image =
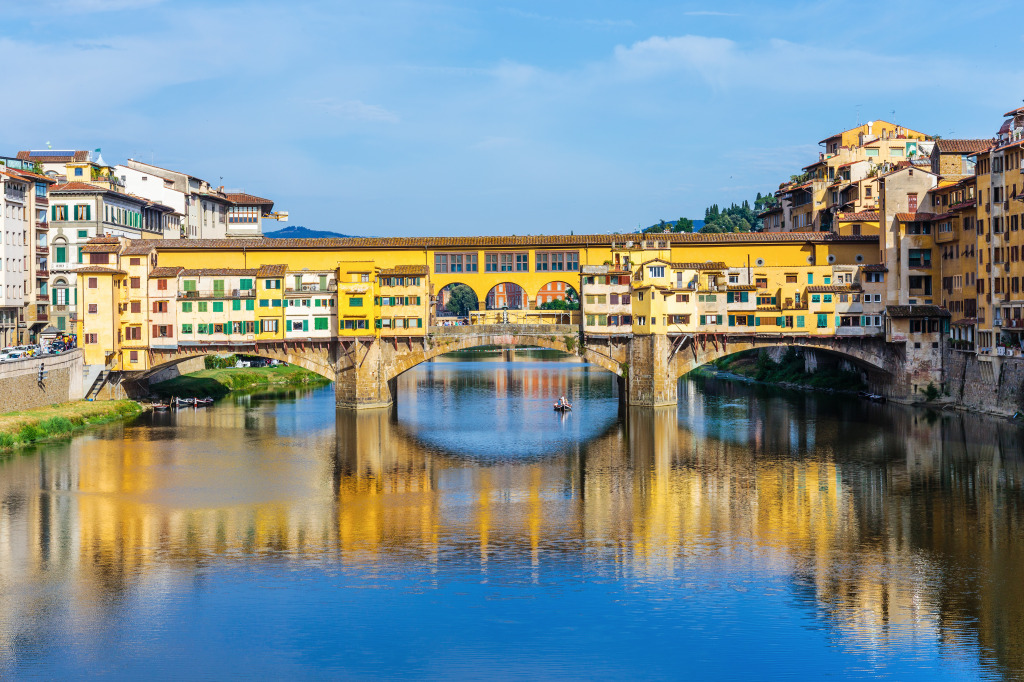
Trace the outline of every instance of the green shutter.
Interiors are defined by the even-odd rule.
[[[84,207],[86,208],[85,217],[86,220],[91,220],[91,206],[92,205],[88,204]]]
[[[728,326],[732,327],[735,326],[735,315],[729,315],[728,318]]]
[[[241,310],[241,300],[239,299],[234,299],[232,302],[232,309],[233,311],[237,311]]]
[[[835,326],[838,328],[840,325],[840,317],[841,316],[837,315],[835,317]]]
[[[245,290],[249,290],[253,289],[253,280],[249,278],[245,278],[240,280],[240,289]]]
[[[51,207],[51,220],[56,220],[57,218],[57,206],[55,205]]]
[[[302,331],[308,331],[308,319],[304,319],[302,322]]]
[[[223,312],[223,301],[215,301],[214,303],[213,301],[213,306],[212,311],[215,312]]]
[[[67,263],[67,255],[66,247],[55,247],[55,262],[60,263]]]
[[[57,291],[58,290],[54,289],[51,291],[52,299],[52,303],[53,305],[57,305]]]
[[[183,285],[183,290],[187,292],[196,291],[196,280],[184,280]]]
[[[74,292],[74,303],[76,306],[78,302],[77,297],[77,287],[73,290]]]
[[[245,300],[246,306],[245,310],[250,311],[254,310],[255,304],[255,303],[254,299],[249,299]]]
[[[782,327],[786,326],[785,325],[785,320],[783,316],[780,316],[776,318],[776,325]]]

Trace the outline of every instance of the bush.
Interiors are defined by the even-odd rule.
[[[222,369],[235,367],[238,358],[234,355],[223,357],[215,355],[209,355],[204,357],[204,364],[206,369]]]
[[[0,448],[8,449],[12,448],[15,444],[15,439],[13,435],[9,433],[4,432],[0,432]]]
[[[33,442],[39,439],[45,435],[41,428],[35,424],[24,424],[18,434],[18,440],[22,442]]]
[[[924,394],[927,401],[932,401],[939,397],[940,393],[939,389],[935,386],[933,382],[930,382],[924,390]]]
[[[40,429],[47,434],[51,435],[58,434],[68,433],[74,430],[74,425],[70,419],[61,416],[57,416],[43,421],[39,425]]]

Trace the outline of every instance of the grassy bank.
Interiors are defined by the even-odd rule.
[[[96,402],[78,401],[0,415],[0,449],[7,449],[40,441],[65,438],[88,426],[97,425],[138,415],[143,410],[139,404],[130,400],[117,400]]]
[[[804,371],[804,359],[795,349],[790,347],[778,363],[774,361],[763,351],[737,354],[716,360],[713,364],[717,369],[764,383],[818,389],[830,389],[842,391],[859,391],[865,388],[859,373],[828,366],[820,367],[817,371],[809,373]]]
[[[315,373],[293,365],[275,367],[208,369],[150,385],[151,392],[161,397],[208,397],[220,398],[235,390],[249,390],[265,388],[274,388],[322,385],[328,383],[327,379]]]

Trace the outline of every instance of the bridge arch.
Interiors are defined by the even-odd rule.
[[[536,305],[538,308],[543,304],[552,302],[558,300],[568,300],[572,299],[579,300],[579,295],[577,289],[570,282],[563,280],[553,280],[541,286],[535,297]]]
[[[618,376],[623,376],[623,369],[621,364],[613,359],[588,348],[579,349],[579,337],[577,332],[558,330],[548,334],[533,334],[527,335],[496,331],[474,331],[473,327],[457,328],[461,333],[441,336],[417,353],[406,354],[396,357],[385,377],[389,381],[420,364],[439,356],[456,351],[489,346],[526,348],[537,347],[560,351],[568,355],[575,355]]]
[[[771,335],[730,336],[727,343],[723,335],[706,334],[702,335],[684,335],[670,340],[672,357],[670,361],[674,374],[678,378],[698,367],[718,359],[746,351],[793,347],[820,352],[847,360],[868,374],[873,382],[890,383],[896,378],[896,371],[901,364],[891,348],[880,339],[849,337],[822,337]]]
[[[485,298],[486,310],[525,310],[529,308],[529,298],[525,289],[515,282],[505,281],[494,285],[488,292]]]
[[[166,351],[150,350],[150,368],[133,377],[136,380],[143,380],[159,372],[188,360],[212,355],[229,354],[243,355],[278,361],[301,367],[317,374],[333,382],[337,380],[337,364],[332,361],[330,351],[325,344],[310,345],[290,344],[289,346],[229,348],[180,348]]]
[[[446,307],[449,301],[452,291],[457,287],[465,287],[474,293],[476,300],[476,304],[470,310],[479,310],[479,303],[485,300],[486,296],[481,296],[481,292],[472,286],[463,282],[450,282],[437,291],[434,296],[433,305],[433,310],[435,317],[455,317],[454,313],[449,312]]]

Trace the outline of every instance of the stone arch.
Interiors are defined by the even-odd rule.
[[[794,347],[822,352],[849,360],[877,380],[887,384],[896,378],[899,361],[891,347],[880,339],[869,339],[834,337],[781,336],[768,338],[755,336],[741,337],[731,336],[727,345],[721,342],[720,335],[707,334],[703,335],[684,335],[670,340],[673,356],[671,360],[673,372],[677,378],[683,376],[699,366],[717,359],[745,351]]]
[[[463,282],[456,281],[448,283],[439,289],[433,297],[431,304],[434,317],[455,317],[445,309],[448,299],[448,294],[453,287],[460,286],[465,286],[473,292],[477,299],[478,304],[476,309],[479,309],[479,305],[484,299],[476,289],[472,286]]]
[[[233,349],[229,348],[219,349],[180,349],[166,353],[151,351],[151,368],[139,373],[132,378],[142,380],[157,372],[191,359],[224,353],[231,353],[262,358],[270,360],[277,360],[306,369],[332,381],[337,380],[337,367],[330,359],[329,353],[317,354],[296,349],[258,348]]]
[[[525,310],[529,308],[529,297],[525,289],[515,282],[506,281],[495,284],[488,292],[485,298],[485,310]]]
[[[560,351],[568,355],[575,355],[618,376],[623,376],[623,367],[614,360],[589,349],[583,349],[582,353],[578,352],[578,335],[532,335],[494,334],[482,333],[480,334],[462,334],[444,339],[424,349],[422,353],[397,358],[385,378],[391,380],[420,364],[431,359],[450,352],[488,346],[519,347],[537,347]]]

